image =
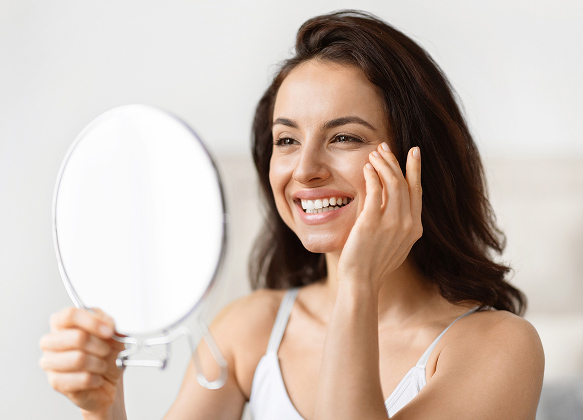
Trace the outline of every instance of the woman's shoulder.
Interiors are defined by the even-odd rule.
[[[465,319],[464,322],[460,322],[460,328],[458,334],[470,337],[482,341],[503,340],[512,343],[536,344],[540,342],[538,334],[532,324],[523,318],[505,310],[495,310],[494,309],[478,311]]]
[[[534,327],[527,321],[509,312],[503,311],[487,310],[474,313],[456,322],[440,342],[433,362],[428,371],[427,394],[431,395],[442,404],[454,406],[462,412],[480,411],[484,413],[491,411],[493,407],[508,414],[507,418],[517,418],[518,414],[534,419],[542,384],[544,369],[544,355],[540,339]]]
[[[249,350],[249,346],[266,346],[285,290],[259,289],[243,297],[236,299],[224,307],[212,322],[211,329],[214,334],[224,337],[223,341],[225,346],[243,348]]]
[[[286,290],[258,289],[243,297],[236,299],[224,307],[214,321],[220,324],[225,323],[229,325],[236,325],[238,329],[250,323],[256,328],[261,325],[266,324],[273,324],[276,315]]]
[[[530,322],[510,312],[501,310],[483,310],[472,314],[457,322],[451,329],[449,336],[444,336],[443,345],[439,353],[438,360],[439,364],[446,365],[450,364],[457,366],[461,363],[473,363],[476,367],[483,366],[491,370],[493,366],[514,371],[533,374],[542,377],[544,366],[544,354],[540,338],[536,330]]]

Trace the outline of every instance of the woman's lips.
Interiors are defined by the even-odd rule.
[[[341,207],[337,210],[333,210],[320,213],[309,214],[304,212],[300,201],[295,201],[296,210],[302,222],[309,225],[320,224],[325,223],[338,217],[345,212],[346,208],[347,208],[351,205],[353,200],[352,199],[349,203]]]

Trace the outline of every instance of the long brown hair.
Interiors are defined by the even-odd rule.
[[[269,180],[269,167],[272,150],[272,122],[274,102],[279,88],[286,76],[299,64],[307,60],[316,59],[357,66],[382,93],[387,115],[394,137],[393,150],[403,170],[408,150],[418,145],[423,153],[423,207],[422,212],[423,236],[416,242],[411,251],[414,261],[426,278],[438,285],[441,295],[450,302],[472,301],[522,315],[527,304],[524,295],[505,280],[511,268],[495,261],[493,255],[502,253],[506,239],[496,225],[494,214],[488,200],[484,174],[479,154],[449,83],[439,67],[421,47],[405,35],[373,15],[361,11],[345,10],[313,18],[304,23],[298,31],[294,57],[286,60],[258,104],[253,124],[253,158],[259,177],[261,192],[266,205],[266,218],[264,228],[257,240],[250,259],[250,276],[253,287],[286,288],[314,283],[326,277],[325,255],[308,252],[292,230],[288,228],[278,214]]]

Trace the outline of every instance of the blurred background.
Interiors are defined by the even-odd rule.
[[[103,1],[99,2],[0,0],[0,307],[0,387],[2,419],[79,419],[78,409],[48,386],[45,374],[38,366],[40,336],[48,331],[49,314],[71,304],[59,275],[52,243],[51,212],[53,188],[62,159],[78,133],[93,119],[110,108],[134,102],[164,107],[189,123],[207,144],[223,175],[231,221],[227,258],[206,316],[208,320],[226,303],[249,292],[246,264],[249,249],[261,223],[255,176],[250,157],[250,127],[254,108],[280,61],[290,55],[298,27],[309,17],[343,8],[357,8],[373,12],[406,33],[426,48],[446,73],[458,93],[485,162],[493,207],[509,241],[503,259],[514,267],[513,282],[527,294],[530,303],[526,318],[537,327],[546,351],[546,377],[537,420],[583,418],[583,168],[583,3],[567,0],[544,1],[494,0],[483,2],[460,0],[357,1],[297,0],[292,2],[258,1]],[[169,367],[163,371],[136,368],[126,371],[126,403],[129,419],[160,419],[178,392],[189,356],[186,343],[176,342]]]

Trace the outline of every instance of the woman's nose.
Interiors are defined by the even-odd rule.
[[[298,182],[304,184],[310,184],[325,180],[331,175],[325,157],[320,151],[311,148],[307,148],[302,150],[293,173],[293,178]]]

